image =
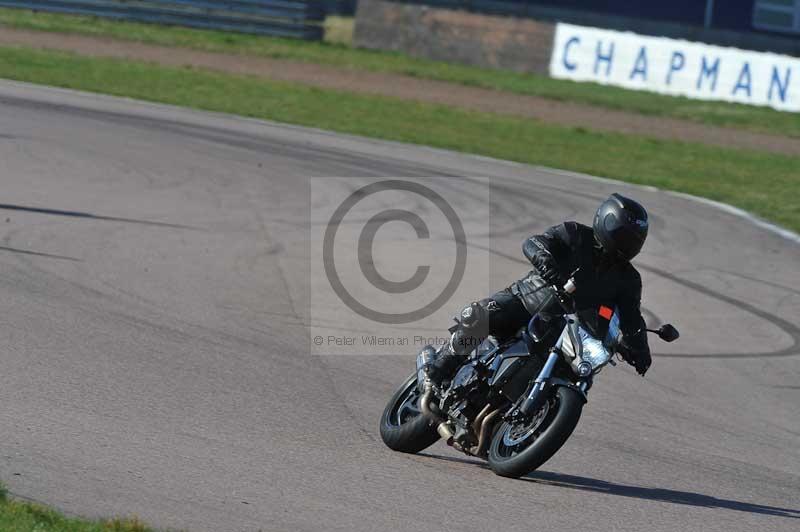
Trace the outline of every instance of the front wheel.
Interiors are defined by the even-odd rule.
[[[497,475],[514,478],[518,478],[538,468],[556,453],[569,437],[578,423],[584,403],[583,399],[576,391],[559,385],[554,393],[530,419],[513,423],[503,422],[495,432],[489,448],[488,461],[491,468]]]
[[[388,403],[381,417],[380,424],[380,433],[383,441],[390,448],[396,451],[408,453],[416,453],[425,449],[441,438],[432,422],[421,413],[419,406],[421,395],[418,389],[416,374],[412,374],[404,383],[393,396]]]

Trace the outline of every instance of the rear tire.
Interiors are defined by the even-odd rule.
[[[533,421],[525,425],[503,422],[494,433],[488,452],[488,461],[491,468],[497,475],[513,478],[518,478],[538,468],[556,453],[571,435],[580,418],[584,401],[578,392],[566,387],[558,386],[553,395],[537,414],[543,418],[537,422],[535,414]]]
[[[380,434],[385,444],[393,450],[406,453],[416,453],[425,449],[437,441],[440,437],[433,423],[420,412],[418,404],[421,395],[418,390],[416,374],[412,374],[391,398],[383,412],[380,422]]]

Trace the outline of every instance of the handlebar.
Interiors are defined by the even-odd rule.
[[[578,271],[576,269],[561,289],[554,285],[553,286],[556,296],[563,309],[568,313],[574,313],[574,302],[571,296],[577,291],[577,286],[575,282],[575,275]],[[647,331],[658,335],[664,342],[672,342],[676,340],[680,337],[679,331],[671,324],[666,324],[657,329],[652,329],[646,328]]]
[[[577,284],[576,286],[574,277],[570,277],[562,288],[563,292],[569,295],[573,294],[577,289]]]
[[[572,295],[577,291],[577,287],[573,274],[561,288],[554,284],[552,286],[557,299],[566,313],[570,314],[574,313],[574,302],[572,299]]]

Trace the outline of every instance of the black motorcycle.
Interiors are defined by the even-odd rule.
[[[499,344],[491,336],[474,350],[452,379],[438,388],[426,377],[421,356],[417,361],[417,372],[409,377],[387,404],[380,421],[380,432],[385,445],[398,452],[415,453],[427,448],[441,437],[451,446],[469,455],[486,459],[495,474],[516,478],[535,470],[555,454],[570,436],[578,422],[594,378],[607,364],[616,365],[613,355],[621,350],[618,312],[613,311],[602,335],[584,313],[575,311],[572,296],[577,288],[572,278],[563,288],[545,286],[561,304],[564,312],[560,318],[544,321],[537,315],[512,339]],[[676,328],[668,323],[657,330],[647,329],[668,343],[680,337]]]

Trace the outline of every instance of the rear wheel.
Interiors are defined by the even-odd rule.
[[[421,395],[418,389],[416,374],[412,374],[404,383],[393,396],[388,403],[381,417],[380,426],[380,433],[383,441],[390,448],[396,451],[408,453],[416,453],[428,447],[440,438],[432,422],[421,413],[419,406],[419,402]]]
[[[488,461],[491,468],[496,474],[507,477],[517,478],[538,468],[557,452],[570,436],[579,420],[584,402],[582,397],[574,390],[559,385],[538,412],[529,419],[512,423],[503,422],[496,430],[489,448]]]

